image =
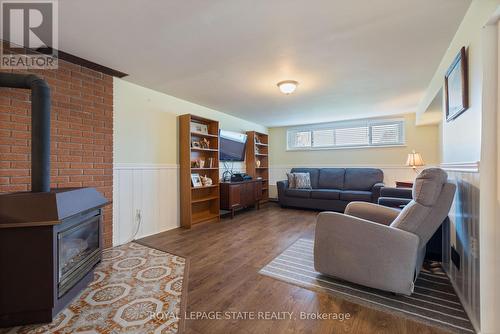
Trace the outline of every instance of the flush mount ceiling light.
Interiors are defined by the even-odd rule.
[[[298,82],[294,80],[287,80],[277,83],[277,85],[281,92],[287,95],[288,95],[294,92],[296,89],[298,85]]]

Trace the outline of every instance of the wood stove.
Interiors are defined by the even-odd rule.
[[[62,297],[67,292],[84,277],[100,260],[101,253],[100,234],[100,220],[101,214],[99,210],[89,212],[84,215],[70,218],[57,229],[57,268],[58,298]]]
[[[108,202],[95,188],[70,188],[50,189],[50,91],[46,83],[37,76],[0,73],[0,87],[27,88],[32,89],[32,192],[0,194],[0,328],[35,323],[48,322],[91,282],[93,276],[93,269],[100,262],[102,246],[102,209]]]

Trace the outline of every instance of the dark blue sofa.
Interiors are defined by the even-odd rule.
[[[380,189],[384,186],[383,181],[383,171],[375,168],[293,168],[291,172],[310,174],[312,189],[290,189],[288,186],[288,181],[281,181],[277,182],[279,204],[283,207],[293,207],[336,211],[343,212],[348,203],[352,201],[361,201],[377,203],[380,193]]]

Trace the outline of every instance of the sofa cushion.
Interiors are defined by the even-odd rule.
[[[286,189],[285,194],[287,195],[285,196],[304,198],[310,198],[311,192],[311,190],[309,189]]]
[[[316,199],[318,199],[339,200],[340,196],[341,190],[331,189],[315,189],[311,191],[311,198]]]
[[[293,173],[294,179],[294,187],[290,187],[290,188],[303,189],[311,189],[310,173]]]
[[[344,190],[358,190],[367,191],[371,190],[374,184],[381,182],[383,182],[383,174],[382,170],[373,168],[346,168],[345,171]]]
[[[368,191],[350,190],[340,191],[340,198],[341,200],[350,201],[364,201],[371,202],[372,198],[372,193]]]
[[[319,169],[317,168],[292,168],[291,171],[291,173],[308,173],[310,174],[311,186],[314,189],[318,188]]]
[[[295,175],[292,173],[286,173],[287,175],[288,183],[288,187],[293,189],[294,187],[295,189]]]
[[[344,181],[345,169],[343,168],[320,168],[319,173],[318,188],[323,189],[343,189],[344,185]]]

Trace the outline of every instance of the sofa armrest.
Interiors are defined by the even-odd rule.
[[[388,197],[381,196],[378,200],[378,204],[382,206],[396,208],[402,208],[400,207],[405,206],[412,201],[411,200],[411,199],[404,198]]]
[[[345,214],[348,215],[385,225],[390,225],[394,220],[400,213],[400,210],[366,202],[352,202],[347,205],[345,210]]]
[[[412,199],[412,189],[410,188],[401,188],[387,187],[383,187],[380,191],[380,196],[383,197],[401,198],[406,199]]]
[[[277,188],[280,189],[284,190],[288,188],[288,180],[284,180],[282,181],[277,181]]]
[[[378,201],[379,196],[380,198],[381,189],[385,186],[384,183],[377,183],[375,184],[374,184],[371,191],[372,191],[372,201],[373,203],[377,203]]]
[[[318,215],[315,235],[314,256],[315,269],[321,273],[373,288],[409,295],[413,290],[413,281],[416,268],[419,239],[417,235],[395,228],[375,223],[355,217],[332,212],[323,212]]]
[[[279,181],[275,184],[277,184],[278,198],[278,200],[281,205],[285,205],[285,191],[288,187],[288,180],[282,180],[284,181]]]

